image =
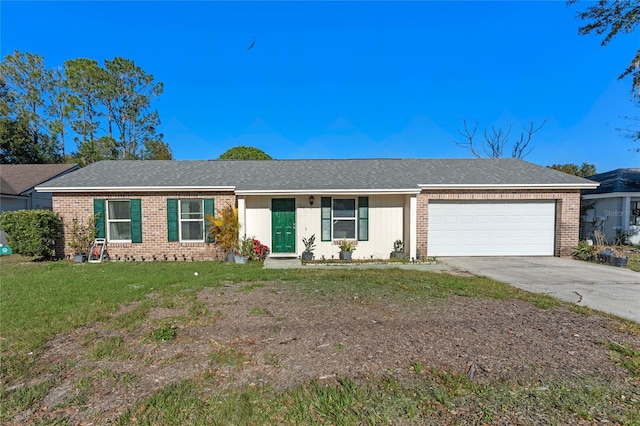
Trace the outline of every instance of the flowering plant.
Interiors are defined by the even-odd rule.
[[[270,252],[269,247],[261,243],[258,239],[251,237],[246,237],[241,240],[240,245],[240,255],[245,256],[249,258],[249,260],[256,260],[263,261],[267,257]]]
[[[269,255],[270,251],[269,247],[263,244],[258,240],[254,238],[252,241],[253,241],[253,250],[254,254],[251,259],[262,261]]]

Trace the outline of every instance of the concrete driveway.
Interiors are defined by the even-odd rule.
[[[438,260],[452,268],[491,278],[530,292],[544,293],[563,300],[627,318],[640,323],[640,273],[621,268],[595,264],[569,259],[549,257],[445,257]]]

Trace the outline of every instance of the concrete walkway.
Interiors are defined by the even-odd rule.
[[[586,306],[632,320],[640,323],[640,273],[627,269],[569,259],[550,257],[447,257],[437,259],[454,269],[489,277],[533,293],[544,293],[568,302]]]

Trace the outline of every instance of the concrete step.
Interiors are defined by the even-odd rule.
[[[263,269],[285,269],[302,268],[302,264],[300,259],[295,258],[277,257],[267,257],[264,262]]]

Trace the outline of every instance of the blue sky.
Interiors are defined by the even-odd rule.
[[[161,129],[176,159],[210,159],[239,144],[258,147],[277,159],[394,157],[463,158],[472,155],[455,144],[462,117],[485,126],[513,127],[513,138],[528,121],[548,122],[534,138],[535,149],[525,160],[540,164],[590,162],[600,171],[640,165],[640,154],[628,150],[636,146],[615,129],[627,125],[622,116],[640,114],[630,99],[631,80],[616,80],[631,58],[640,40],[637,34],[620,35],[603,49],[597,36],[578,36],[576,11],[590,3],[582,1],[570,7],[563,1],[531,2],[510,1],[380,2],[213,2],[125,1],[102,2],[0,1],[0,52],[3,57],[17,49],[43,55],[47,67],[61,66],[66,59],[85,57],[101,62],[119,55],[132,60],[165,85],[165,92],[155,103],[162,121]],[[246,49],[255,37],[255,47]]]

